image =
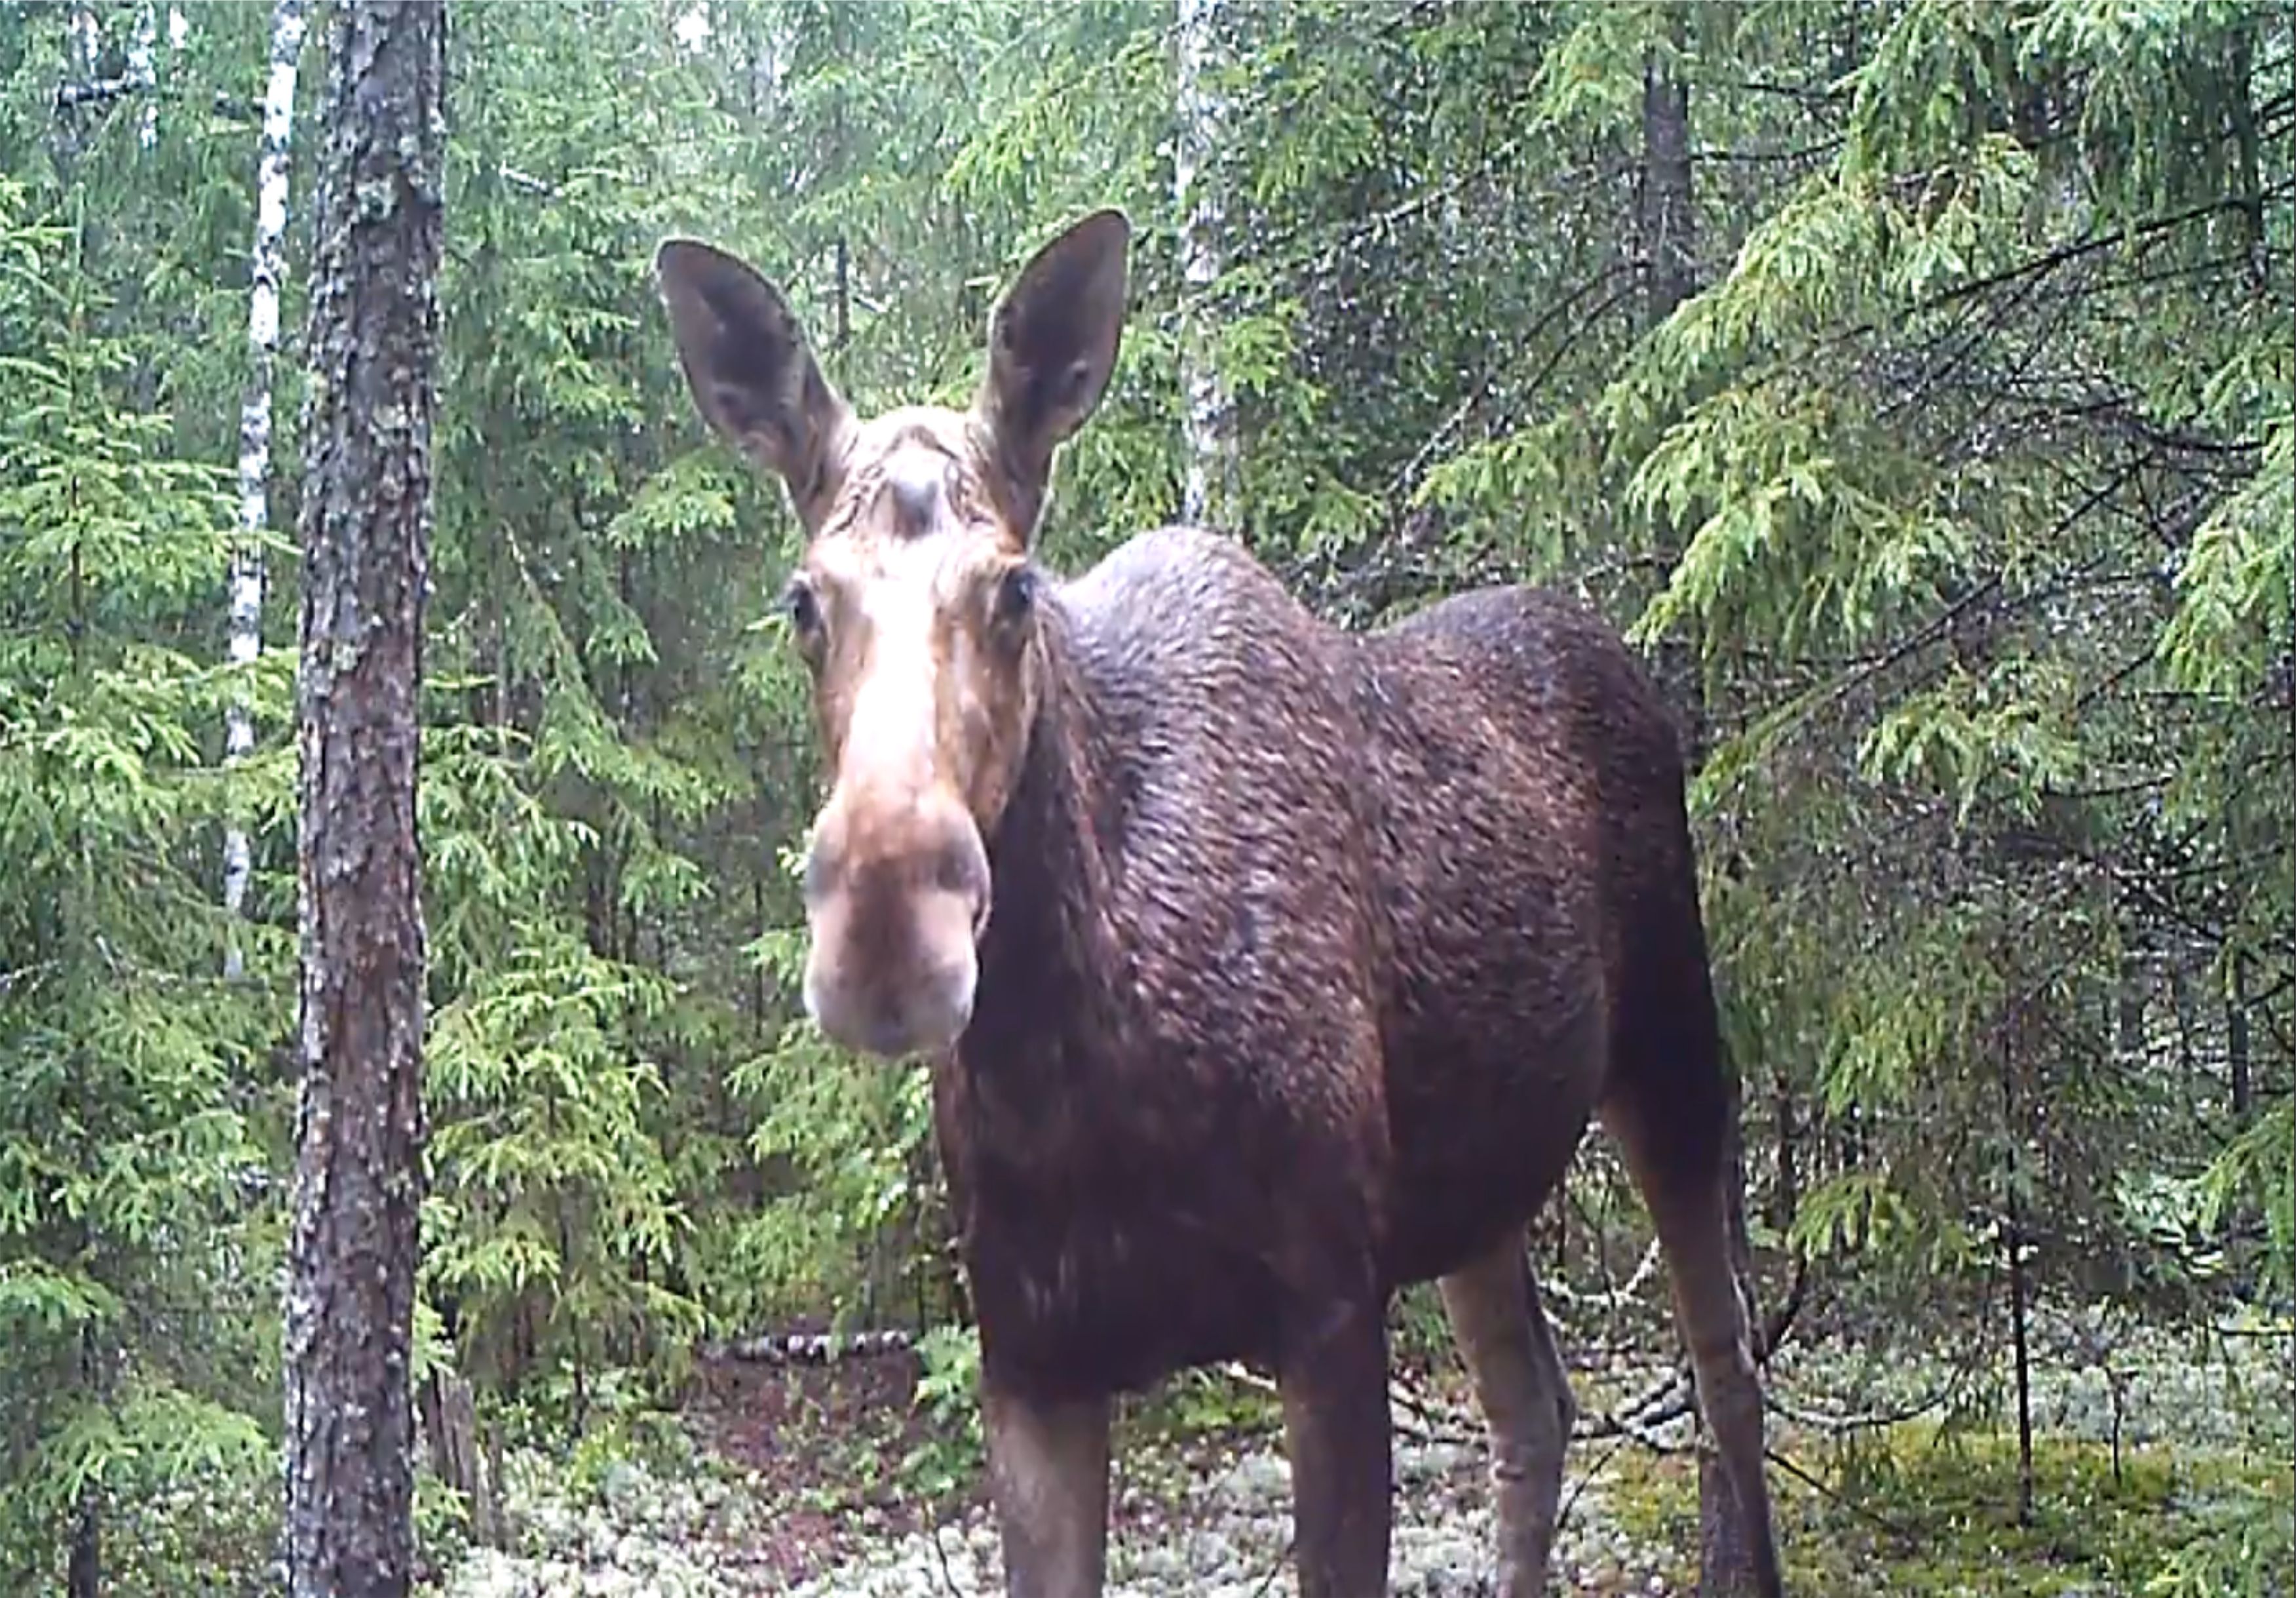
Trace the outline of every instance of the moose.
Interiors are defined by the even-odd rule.
[[[1037,251],[989,316],[986,375],[966,409],[909,405],[863,421],[823,370],[782,292],[740,259],[691,238],[661,243],[655,272],[692,400],[716,432],[782,480],[806,544],[778,603],[807,665],[829,785],[804,854],[804,1009],[829,1038],[871,1057],[930,1059],[935,1127],[980,1340],[980,1415],[1011,1598],[1093,1598],[1104,1584],[1111,1400],[1191,1366],[1242,1360],[1275,1371],[1292,1474],[1299,1586],[1305,1598],[1358,1598],[1387,1590],[1391,1499],[1387,1308],[1401,1287],[1435,1280],[1491,1441],[1501,1594],[1543,1594],[1575,1403],[1529,1266],[1526,1232],[1599,1110],[1654,1219],[1694,1380],[1764,1595],[1783,1592],[1764,1469],[1763,1407],[1728,1245],[1738,1091],[1720,1044],[1675,731],[1660,695],[1616,633],[1574,599],[1518,585],[1455,596],[1378,630],[1350,633],[1315,615],[1231,537],[1176,525],[1143,532],[1067,581],[1031,556],[1058,450],[1099,406],[1117,360],[1128,292],[1129,221],[1112,209],[1087,215]]]

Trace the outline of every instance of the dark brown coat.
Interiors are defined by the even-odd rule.
[[[1364,638],[1320,622],[1232,540],[1176,527],[1139,535],[1071,582],[1039,572],[1027,554],[1056,447],[1092,410],[1113,366],[1123,302],[1123,219],[1100,212],[1040,251],[992,320],[988,378],[969,413],[912,409],[859,423],[811,358],[778,293],[737,261],[694,243],[664,247],[663,284],[698,404],[721,430],[781,472],[812,535],[788,600],[836,778],[808,848],[807,1006],[832,1036],[875,1053],[933,1055],[936,1120],[982,1337],[984,1421],[1013,1594],[1091,1598],[1104,1569],[1109,1396],[1201,1363],[1243,1357],[1273,1366],[1283,1396],[1305,1598],[1384,1591],[1390,1459],[1383,1314],[1397,1286],[1436,1278],[1492,1432],[1505,1598],[1542,1592],[1571,1404],[1525,1260],[1522,1234],[1600,1108],[1657,1223],[1707,1414],[1743,1511],[1761,1592],[1780,1592],[1761,1461],[1761,1411],[1726,1249],[1733,1090],[1719,1051],[1675,736],[1652,684],[1615,634],[1575,603],[1521,587],[1467,594]]]

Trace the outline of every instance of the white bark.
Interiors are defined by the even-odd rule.
[[[139,145],[148,150],[156,141],[158,104],[153,90],[156,86],[154,52],[157,27],[154,8],[148,3],[138,8],[127,54],[129,84],[144,92],[144,97],[139,114]]]
[[[1213,350],[1212,287],[1220,274],[1224,211],[1217,183],[1208,169],[1214,156],[1225,108],[1208,78],[1218,49],[1216,28],[1218,0],[1176,0],[1177,54],[1174,198],[1180,216],[1182,274],[1181,369],[1185,407],[1183,423],[1186,460],[1179,517],[1185,523],[1204,523],[1233,515],[1238,489],[1232,398],[1220,379]]]
[[[260,622],[266,575],[262,542],[267,525],[267,490],[271,461],[273,366],[278,338],[289,185],[289,161],[299,58],[306,26],[303,0],[275,0],[257,176],[258,209],[253,243],[249,327],[250,374],[243,405],[238,474],[240,539],[234,550],[230,574],[229,657],[235,664],[250,664],[261,652]],[[251,869],[251,847],[244,829],[234,824],[226,830],[224,907],[234,918],[242,913]],[[244,700],[234,700],[226,710],[226,763],[246,756],[255,745],[252,720]],[[226,975],[236,977],[242,969],[242,951],[235,935],[226,951]]]

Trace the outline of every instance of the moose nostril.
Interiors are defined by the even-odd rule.
[[[988,899],[988,872],[984,850],[971,827],[955,827],[939,851],[933,875],[934,885],[943,891],[983,903]]]

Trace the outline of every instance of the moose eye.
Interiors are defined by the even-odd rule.
[[[1024,564],[1009,567],[1001,576],[992,603],[991,615],[994,622],[1000,628],[1015,629],[1024,622],[1030,613],[1036,597],[1037,580],[1032,569]]]
[[[800,575],[792,577],[784,587],[780,597],[780,607],[800,642],[809,647],[821,633],[822,619],[819,600],[812,584]]]

